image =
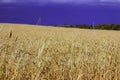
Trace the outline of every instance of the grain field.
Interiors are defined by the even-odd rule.
[[[120,31],[95,30],[90,30],[71,28],[62,28],[60,27],[58,28],[50,26],[49,27],[43,26],[21,25],[19,24],[2,24],[1,22],[0,27],[0,80],[120,80]]]

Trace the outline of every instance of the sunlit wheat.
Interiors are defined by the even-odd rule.
[[[65,28],[45,27],[47,26],[41,27],[35,27],[30,25],[26,25],[4,24],[0,24],[3,28],[0,27],[0,74],[0,80],[120,80],[120,31],[95,30],[76,29],[70,28]]]

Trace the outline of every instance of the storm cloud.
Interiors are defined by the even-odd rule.
[[[43,4],[56,3],[61,3],[59,4],[64,3],[70,3],[83,4],[92,4],[92,3],[94,4],[97,3],[95,4],[100,3],[104,3],[104,2],[106,3],[109,2],[107,3],[112,2],[116,3],[114,2],[119,3],[120,1],[120,0],[0,0],[0,3],[34,3]]]

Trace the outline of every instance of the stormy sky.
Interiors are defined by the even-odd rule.
[[[120,24],[120,4],[120,0],[0,0],[0,23],[19,23],[32,24],[36,24],[36,23],[40,17],[41,18],[41,22],[38,24],[45,25],[55,25],[72,24],[92,24],[93,20],[95,23],[96,24],[105,24]],[[29,7],[27,6],[31,6],[32,5],[41,5],[39,6],[35,6]],[[17,4],[21,6],[17,7],[16,6]]]
[[[120,3],[120,0],[0,0],[0,3],[32,3],[45,4],[46,2],[46,4],[50,3],[48,4],[53,3],[61,3],[59,4],[64,3],[68,3],[81,4],[93,4],[106,3],[106,4],[109,3],[107,4],[112,3],[116,3],[116,4]]]

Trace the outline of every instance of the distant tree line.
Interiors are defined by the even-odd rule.
[[[61,27],[72,28],[76,28],[89,29],[96,29],[109,30],[120,30],[120,24],[106,24],[92,25],[83,24],[71,25],[65,24]],[[55,25],[55,27],[58,27],[58,25]]]

